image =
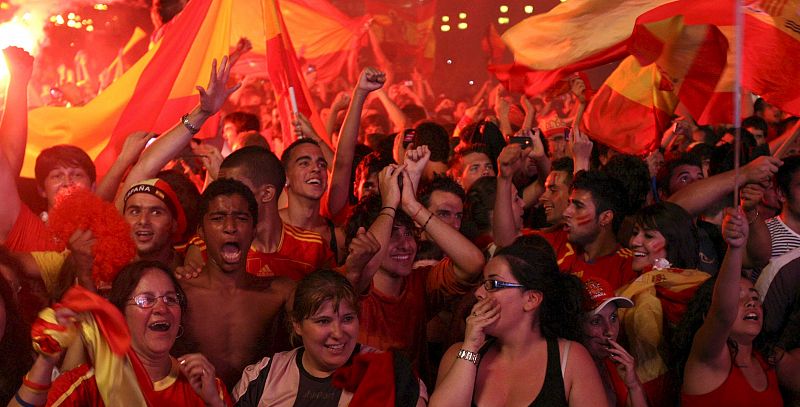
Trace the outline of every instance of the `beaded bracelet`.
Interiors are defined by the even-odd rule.
[[[431,219],[432,219],[434,215],[435,214],[431,213],[426,221],[422,227],[423,230],[426,230],[426,228]]]

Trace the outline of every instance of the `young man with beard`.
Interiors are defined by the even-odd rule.
[[[228,179],[220,179],[210,184],[203,194],[200,204],[201,223],[198,234],[206,242],[209,260],[198,278],[180,281],[189,303],[188,315],[184,320],[185,332],[176,345],[179,354],[197,352],[204,353],[215,367],[217,375],[231,388],[239,378],[244,367],[267,354],[290,348],[278,340],[276,333],[285,333],[286,329],[281,323],[295,285],[292,280],[282,277],[263,278],[254,276],[246,272],[247,252],[253,240],[258,222],[258,205],[250,189],[239,181]]]
[[[347,225],[348,239],[357,235],[358,229],[367,228],[380,244],[380,249],[362,273],[349,273],[348,277],[359,292],[365,294],[361,306],[359,342],[381,349],[397,349],[402,351],[413,361],[423,375],[428,374],[425,347],[426,337],[426,324],[447,302],[466,294],[476,281],[482,270],[484,258],[480,250],[461,234],[424,207],[415,197],[414,189],[427,163],[430,154],[419,154],[421,149],[407,151],[403,166],[392,165],[383,170],[379,176],[381,196],[371,196],[359,203]],[[434,265],[413,269],[412,266],[417,249],[415,221],[442,250],[447,257]],[[403,174],[402,193],[397,180]]]
[[[633,257],[629,250],[622,249],[616,239],[616,234],[625,216],[626,197],[619,192],[625,189],[621,182],[602,172],[596,171],[581,171],[575,176],[570,192],[569,203],[563,213],[564,227],[561,233],[566,234],[566,242],[554,247],[560,271],[574,274],[583,279],[597,277],[608,281],[616,289],[636,278],[636,274],[632,269]]]
[[[180,266],[183,259],[174,251],[173,244],[181,239],[186,227],[186,216],[177,195],[170,185],[161,179],[150,179],[139,182],[128,190],[124,197],[124,203],[123,216],[131,227],[131,234],[136,247],[136,260],[157,260],[169,266],[173,270]]]

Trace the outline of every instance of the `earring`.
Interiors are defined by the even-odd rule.
[[[182,337],[182,334],[183,336],[185,330],[184,329],[183,325],[179,325],[178,334],[177,332],[176,339]]]

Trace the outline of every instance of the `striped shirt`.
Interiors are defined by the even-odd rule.
[[[780,218],[780,216],[776,216],[766,221],[771,241],[771,259],[782,255],[793,249],[800,247],[800,234],[797,233],[789,228]]]

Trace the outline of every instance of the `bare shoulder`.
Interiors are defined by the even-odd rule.
[[[586,348],[581,343],[565,339],[559,338],[559,352],[563,360],[566,356],[566,369],[565,376],[569,375],[569,371],[573,368],[581,369],[587,366],[594,366],[594,361]]]

